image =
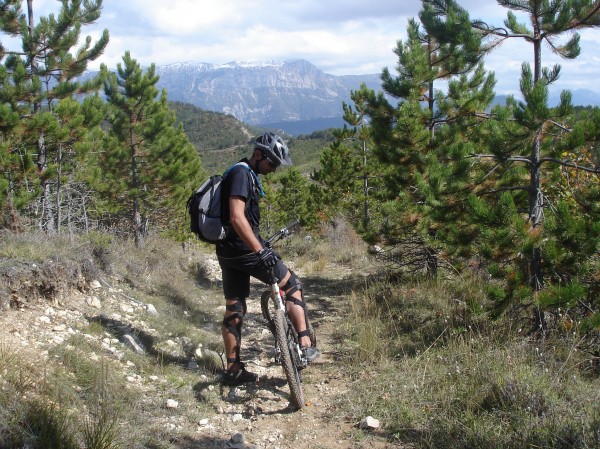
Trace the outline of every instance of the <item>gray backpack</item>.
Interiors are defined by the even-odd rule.
[[[231,167],[222,175],[214,175],[201,184],[199,188],[191,195],[187,202],[187,207],[190,217],[190,230],[202,241],[215,244],[226,240],[227,236],[227,227],[222,224],[221,217],[221,186],[222,182],[231,170],[238,165],[242,165],[252,173],[254,182],[260,187],[261,194],[263,194],[261,185],[256,175],[245,162],[238,162]]]

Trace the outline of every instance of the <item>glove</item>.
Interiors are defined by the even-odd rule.
[[[276,265],[278,260],[277,256],[272,249],[268,248],[262,248],[257,254],[258,258],[260,262],[264,267],[268,269],[272,268]]]

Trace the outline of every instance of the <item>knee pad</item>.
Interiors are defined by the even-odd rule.
[[[233,313],[227,316],[223,319],[222,325],[239,340],[241,337],[241,330],[243,319],[246,313],[246,304],[244,299],[237,298],[235,303],[226,306],[226,310]],[[239,320],[235,325],[231,322],[235,320]]]
[[[303,298],[302,284],[298,276],[292,271],[290,271],[290,276],[286,284],[282,287],[286,294],[285,299],[294,303],[300,305],[304,308],[305,306],[303,305],[304,301],[302,301],[302,304],[292,295],[298,291],[301,293],[301,297]]]
[[[242,333],[241,335],[243,319],[247,309],[245,299],[236,298],[236,302],[226,306],[226,310],[234,313],[225,317],[224,318],[222,324],[236,339],[237,343],[236,348],[236,357],[233,359],[227,358],[227,362],[230,363],[238,362],[240,357],[240,350]],[[238,320],[235,326],[232,322]]]

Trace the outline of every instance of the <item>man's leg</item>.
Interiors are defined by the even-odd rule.
[[[227,259],[218,258],[222,269],[223,289],[226,300],[226,308],[221,330],[225,349],[226,363],[227,367],[222,377],[223,383],[232,386],[248,382],[255,382],[259,378],[256,374],[246,371],[240,357],[243,319],[246,312],[246,300],[249,295],[249,287],[250,277],[245,273],[238,270],[227,263]]]
[[[246,312],[246,304],[245,299],[232,298],[226,300],[226,309],[221,330],[225,348],[225,353],[227,361],[227,367],[222,378],[224,383],[230,385],[239,385],[245,383],[256,382],[259,376],[246,370],[240,359],[240,355],[242,331],[243,318]]]
[[[305,349],[305,355],[310,362],[320,356],[320,352],[316,348],[312,348],[312,343],[307,329],[306,304],[303,300],[302,287],[300,280],[295,273],[289,270],[279,284],[281,289],[285,292],[286,306],[288,313],[293,324],[298,333],[300,346]]]
[[[230,369],[235,363],[240,361],[241,337],[243,318],[245,314],[245,301],[238,298],[226,299],[226,308],[221,330],[225,349],[225,354],[227,361],[227,369]]]

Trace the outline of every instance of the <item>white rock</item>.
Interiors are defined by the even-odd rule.
[[[127,346],[132,349],[135,353],[140,354],[144,354],[144,349],[141,345],[137,343],[133,336],[129,334],[125,334],[123,337],[124,343]]]
[[[198,424],[201,426],[207,426],[209,422],[209,419],[205,418],[198,420]]]
[[[172,399],[168,399],[166,402],[166,407],[171,409],[175,409],[179,407],[178,401]]]
[[[158,312],[153,304],[146,304],[145,307],[146,312],[151,315],[155,315],[154,316],[158,315]]]
[[[89,285],[91,289],[95,289],[94,290],[98,289],[102,287],[99,281],[97,280],[92,280]]]
[[[359,424],[359,428],[363,429],[367,429],[371,428],[372,429],[379,428],[380,424],[379,420],[376,419],[370,416],[368,416],[362,420]]]
[[[97,296],[86,297],[86,303],[90,306],[95,308],[100,309],[102,306],[101,302]]]
[[[132,307],[129,305],[125,304],[121,304],[120,306],[120,310],[125,313],[133,313],[134,311],[133,307]]]
[[[369,252],[373,254],[378,254],[383,252],[383,249],[377,245],[373,245],[369,247]]]

